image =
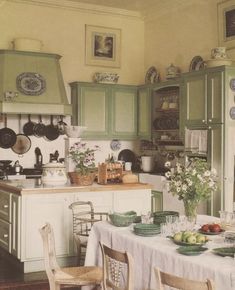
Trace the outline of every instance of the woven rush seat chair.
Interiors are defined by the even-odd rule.
[[[175,288],[173,289],[188,290],[215,290],[214,284],[212,280],[208,279],[205,281],[199,281],[191,280],[177,276],[167,273],[163,272],[157,267],[154,268],[154,269],[157,280],[157,288],[155,289],[161,290],[165,290],[164,285],[166,285]]]
[[[46,273],[49,281],[50,290],[57,290],[61,289],[61,285],[74,286],[79,286],[94,285],[95,287],[101,285],[102,277],[102,268],[94,266],[82,267],[66,267],[62,268],[57,264],[56,256],[54,234],[52,226],[47,222],[43,227],[39,229],[43,241],[44,259]]]
[[[104,220],[108,220],[108,213],[106,212],[96,212],[94,211],[94,207],[91,201],[79,201],[71,204],[69,207],[72,211],[73,221],[73,231],[74,239],[76,244],[77,252],[77,265],[80,266],[84,264],[85,255],[87,244],[89,234],[92,227],[94,223],[100,221]]]
[[[133,263],[134,265],[133,259],[130,253],[126,252],[121,252],[110,248],[100,242],[101,252],[102,250],[103,272],[103,279],[102,286],[104,290],[112,289],[115,290],[134,290],[133,283]]]

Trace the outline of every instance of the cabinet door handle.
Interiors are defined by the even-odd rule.
[[[4,238],[8,238],[8,234],[4,234],[3,236]]]
[[[213,128],[209,126],[208,129],[211,130]]]
[[[205,123],[206,122],[203,118],[202,122]]]
[[[212,122],[212,119],[209,119],[208,122]]]
[[[3,208],[9,208],[9,206],[10,205],[7,204],[3,205]]]

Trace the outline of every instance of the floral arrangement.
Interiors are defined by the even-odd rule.
[[[95,160],[94,155],[95,151],[99,150],[99,146],[95,145],[93,149],[87,147],[87,144],[81,141],[78,141],[71,146],[69,150],[69,158],[76,164],[75,169],[75,171],[82,175],[86,175],[94,170],[96,166],[95,165]]]
[[[165,174],[168,181],[168,188],[170,192],[174,195],[178,195],[178,199],[187,202],[195,202],[199,203],[200,201],[205,200],[211,197],[211,195],[217,188],[216,173],[215,169],[210,170],[208,164],[205,160],[197,158],[193,158],[187,166],[177,163],[175,168],[171,168],[171,163],[166,161],[165,166],[170,169]]]

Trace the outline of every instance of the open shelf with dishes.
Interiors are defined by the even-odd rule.
[[[156,144],[161,145],[183,145],[181,138],[180,140],[179,125],[179,115],[180,111],[179,104],[179,100],[180,92],[179,85],[168,86],[159,88],[155,90],[154,89],[152,103],[153,104],[152,109],[152,134]]]

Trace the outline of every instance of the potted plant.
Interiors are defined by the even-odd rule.
[[[91,185],[93,182],[95,178],[96,170],[95,161],[95,157],[94,155],[95,151],[99,150],[99,146],[95,145],[94,148],[89,148],[85,142],[79,141],[73,144],[69,149],[69,153],[68,157],[74,162],[75,166],[75,171],[73,172],[69,172],[68,174],[72,183],[78,184],[81,185]]]
[[[197,210],[198,204],[202,201],[210,198],[212,194],[217,188],[216,173],[215,169],[210,170],[207,162],[203,159],[197,158],[193,158],[187,166],[177,163],[175,168],[171,168],[171,164],[169,161],[164,164],[170,170],[165,173],[167,180],[168,188],[169,192],[173,194],[178,196],[178,199],[184,201],[185,215],[192,221],[196,221]]]

